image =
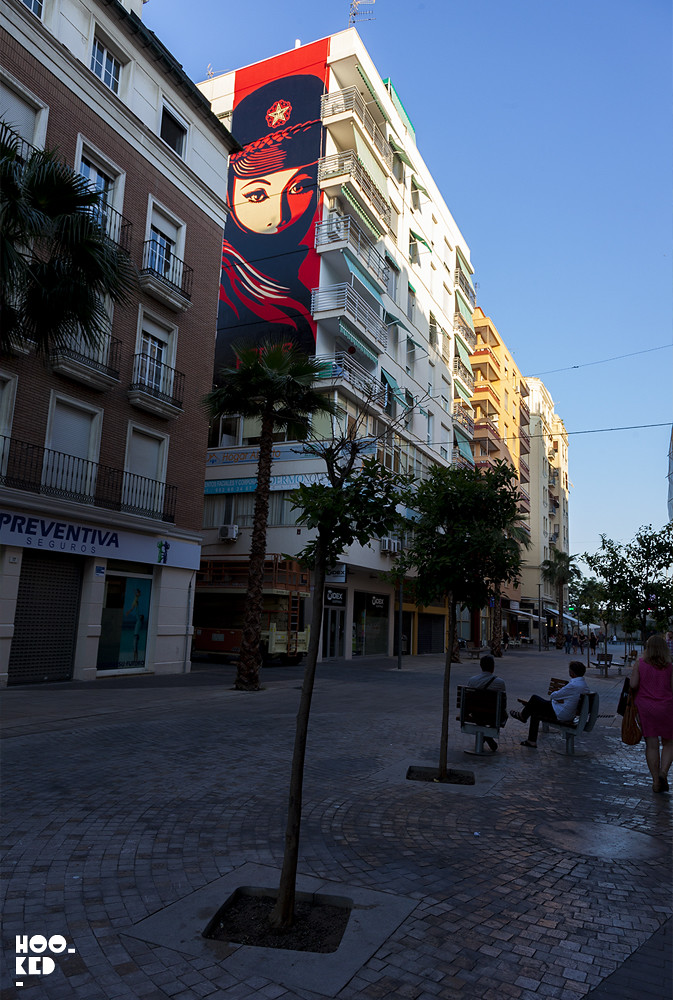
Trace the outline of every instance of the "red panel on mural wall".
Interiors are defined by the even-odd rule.
[[[314,229],[322,208],[317,180],[318,162],[325,149],[319,104],[326,89],[328,38],[236,71],[233,113],[230,129],[243,149],[230,157],[228,192],[230,213],[224,230],[216,366],[230,362],[230,343],[257,342],[268,335],[293,340],[309,353],[315,353],[315,325],[310,312],[311,289],[318,285],[320,260],[314,249]]]

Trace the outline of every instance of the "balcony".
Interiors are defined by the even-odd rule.
[[[460,425],[467,432],[470,437],[474,436],[475,423],[474,418],[470,416],[469,411],[460,403],[454,400],[452,413],[454,422]]]
[[[352,389],[358,398],[373,402],[385,408],[388,400],[388,390],[375,376],[360,365],[349,355],[344,352],[338,352],[334,356],[322,355],[316,355],[315,360],[320,366],[319,379],[333,383],[339,382]]]
[[[464,457],[455,445],[452,449],[452,453],[451,458],[452,464],[461,467],[472,468],[473,464],[469,460]],[[479,465],[479,462],[474,464]]]
[[[92,212],[92,216],[104,235],[128,253],[130,249],[132,225],[122,214],[102,202]]]
[[[530,496],[527,491],[520,487],[519,490],[520,504],[520,508],[525,512],[530,514],[531,506]]]
[[[347,317],[359,331],[363,333],[374,346],[377,352],[386,349],[388,340],[387,329],[380,317],[349,284],[340,284],[312,290],[311,311],[316,319],[328,319],[332,317]]]
[[[491,421],[487,419],[480,419],[475,421],[474,428],[474,434],[475,442],[479,441],[482,446],[486,445],[489,454],[496,450],[500,451],[501,441],[498,427]]]
[[[519,431],[520,447],[520,452],[526,454],[530,453],[530,436],[520,427]]]
[[[475,381],[473,395],[482,408],[487,413],[491,413],[498,412],[500,408],[500,398],[489,381],[483,380]]]
[[[386,196],[381,192],[363,166],[353,149],[321,158],[319,163],[318,178],[320,188],[336,198],[345,184],[367,212],[374,215],[374,219],[384,223],[389,229],[391,220],[391,207]]]
[[[186,310],[191,306],[191,298],[193,279],[193,270],[158,241],[153,239],[146,241],[143,245],[142,269],[139,276],[139,282],[142,289],[175,312]]]
[[[530,424],[530,409],[526,402],[521,397],[520,399],[521,423]]]
[[[121,341],[105,333],[99,345],[92,346],[80,338],[73,340],[69,346],[65,345],[53,348],[50,354],[50,363],[52,370],[66,377],[100,391],[106,390],[118,383],[120,378],[119,370]]]
[[[453,329],[455,333],[461,337],[471,352],[475,349],[477,341],[476,333],[463,318],[459,313],[454,319]]]
[[[177,487],[77,457],[7,437],[0,437],[0,484],[6,487],[114,511],[128,513],[166,522],[174,522],[177,493]]]
[[[166,419],[173,419],[183,412],[185,375],[147,354],[136,354],[134,358],[133,371],[133,379],[128,390],[128,397],[131,403],[137,407]]]
[[[458,357],[454,357],[453,366],[453,373],[460,378],[463,383],[470,394],[474,393],[475,385],[475,381],[472,372]]]
[[[460,267],[455,269],[454,278],[454,282],[460,289],[467,299],[473,311],[476,306],[476,295],[468,279]]]
[[[388,171],[392,170],[393,153],[390,147],[368,109],[364,99],[355,86],[333,93],[324,95],[321,104],[321,115],[323,124],[329,127],[338,144],[342,146],[352,144],[352,117],[356,118],[363,131],[370,141],[372,147]]]
[[[473,350],[470,360],[473,369],[481,370],[484,379],[488,381],[499,381],[500,377],[500,363],[491,349],[487,346],[483,344]]]
[[[318,252],[322,252],[330,250],[341,250],[347,247],[353,250],[358,259],[368,270],[382,288],[386,288],[389,271],[389,265],[357,223],[355,219],[349,216],[337,216],[316,225],[315,232],[315,247]]]
[[[520,458],[519,463],[520,479],[523,484],[523,482],[530,483],[530,470],[528,464],[524,460]]]

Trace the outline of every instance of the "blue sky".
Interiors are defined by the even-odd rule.
[[[418,147],[470,247],[481,308],[492,318],[524,374],[542,376],[570,435],[570,551],[596,551],[602,533],[626,543],[644,523],[661,527],[667,518],[667,456],[673,405],[672,261],[671,10],[669,0],[472,0],[468,2],[378,0],[357,28],[383,78],[390,75],[416,129]],[[196,82],[205,78],[209,64],[217,74],[254,62],[348,27],[349,0],[294,5],[265,0],[238,6],[218,0],[152,0],[144,5],[143,18]],[[669,422],[665,427],[588,434],[583,431]]]

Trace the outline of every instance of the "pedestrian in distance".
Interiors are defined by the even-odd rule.
[[[586,668],[581,661],[571,661],[569,665],[569,682],[559,690],[552,693],[549,700],[533,694],[521,711],[511,709],[510,716],[521,722],[529,722],[528,738],[521,742],[522,746],[537,748],[537,739],[540,722],[572,722],[576,715],[581,695],[589,693],[589,689],[584,679]]]
[[[589,638],[591,655],[594,656],[596,652],[597,642],[597,637],[592,630],[590,633],[590,640]]]
[[[673,758],[673,667],[670,653],[665,638],[660,635],[654,635],[647,640],[643,653],[633,666],[630,677],[630,689],[637,707],[646,748],[646,759],[653,783],[653,793],[669,792],[668,774]]]
[[[565,634],[565,654],[570,655],[573,636],[571,631],[568,628]]]
[[[577,633],[573,633],[572,638],[572,650],[573,654],[577,654],[579,647],[579,637]]]
[[[507,651],[509,644],[509,635],[507,631],[503,629],[502,636],[502,644],[504,651]]]
[[[494,657],[490,654],[486,654],[480,658],[481,674],[471,676],[468,680],[466,685],[467,689],[501,691],[505,694],[505,701],[503,715],[506,715],[506,688],[505,681],[494,673],[495,662]],[[492,752],[498,751],[498,743],[491,737],[484,737],[484,742]]]
[[[673,631],[668,630],[665,634],[665,640],[670,653],[673,660]]]

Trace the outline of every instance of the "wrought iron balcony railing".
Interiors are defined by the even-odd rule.
[[[143,244],[142,274],[148,274],[161,279],[170,285],[186,298],[191,300],[193,277],[193,270],[181,260],[174,255],[164,244],[152,238]]]
[[[389,269],[388,263],[375,247],[357,223],[355,219],[349,216],[336,216],[316,225],[315,236],[315,247],[320,248],[346,242],[355,252],[359,260],[363,262],[376,277],[383,286],[387,284]]]
[[[475,349],[477,341],[476,333],[461,316],[459,313],[454,320],[454,332],[458,334],[465,342],[470,350],[471,352]]]
[[[362,164],[354,150],[348,150],[322,158],[319,163],[318,182],[343,175],[351,177],[379,218],[389,227],[391,219],[391,206],[385,195],[378,188]]]
[[[472,463],[467,459],[463,455],[457,447],[452,447],[452,464],[459,466],[470,468],[472,467]],[[477,465],[480,463],[476,463]]]
[[[474,436],[475,423],[474,418],[470,416],[466,408],[459,403],[454,402],[453,407],[453,420],[464,428],[470,436]]]
[[[324,120],[351,110],[356,115],[375,148],[386,164],[390,171],[392,167],[393,154],[391,149],[369,111],[363,98],[356,87],[352,87],[330,94],[323,95],[321,106],[321,116]]]
[[[104,203],[100,204],[92,210],[92,217],[105,235],[128,253],[130,249],[132,225],[122,214]]]
[[[338,352],[334,356],[324,355],[317,355],[315,359],[320,366],[320,379],[331,381],[337,381],[342,380],[348,383],[363,396],[368,400],[376,403],[384,407],[387,403],[387,388],[373,375],[356,362],[351,356],[344,352]]]
[[[474,390],[475,383],[473,373],[458,357],[454,357],[453,366],[453,371],[454,375],[458,375],[472,394]]]
[[[62,359],[69,359],[82,367],[101,374],[113,379],[119,380],[119,373],[122,340],[112,337],[109,333],[104,335],[99,344],[93,345],[87,343],[81,338],[73,339],[70,343],[61,345],[52,349],[50,355],[52,362],[57,363]]]
[[[455,269],[454,281],[465,295],[473,310],[476,306],[476,295],[469,281],[460,267]]]
[[[331,312],[343,315],[350,319],[376,343],[386,348],[388,339],[386,326],[379,316],[349,284],[339,284],[312,290],[312,296],[311,309],[313,314]]]
[[[0,483],[6,487],[49,496],[115,511],[124,512],[167,522],[174,522],[177,493],[177,487],[95,462],[0,435]]]
[[[182,409],[184,397],[185,375],[160,361],[146,354],[135,354],[133,368],[133,380],[129,388],[133,390],[140,391],[162,401]]]

